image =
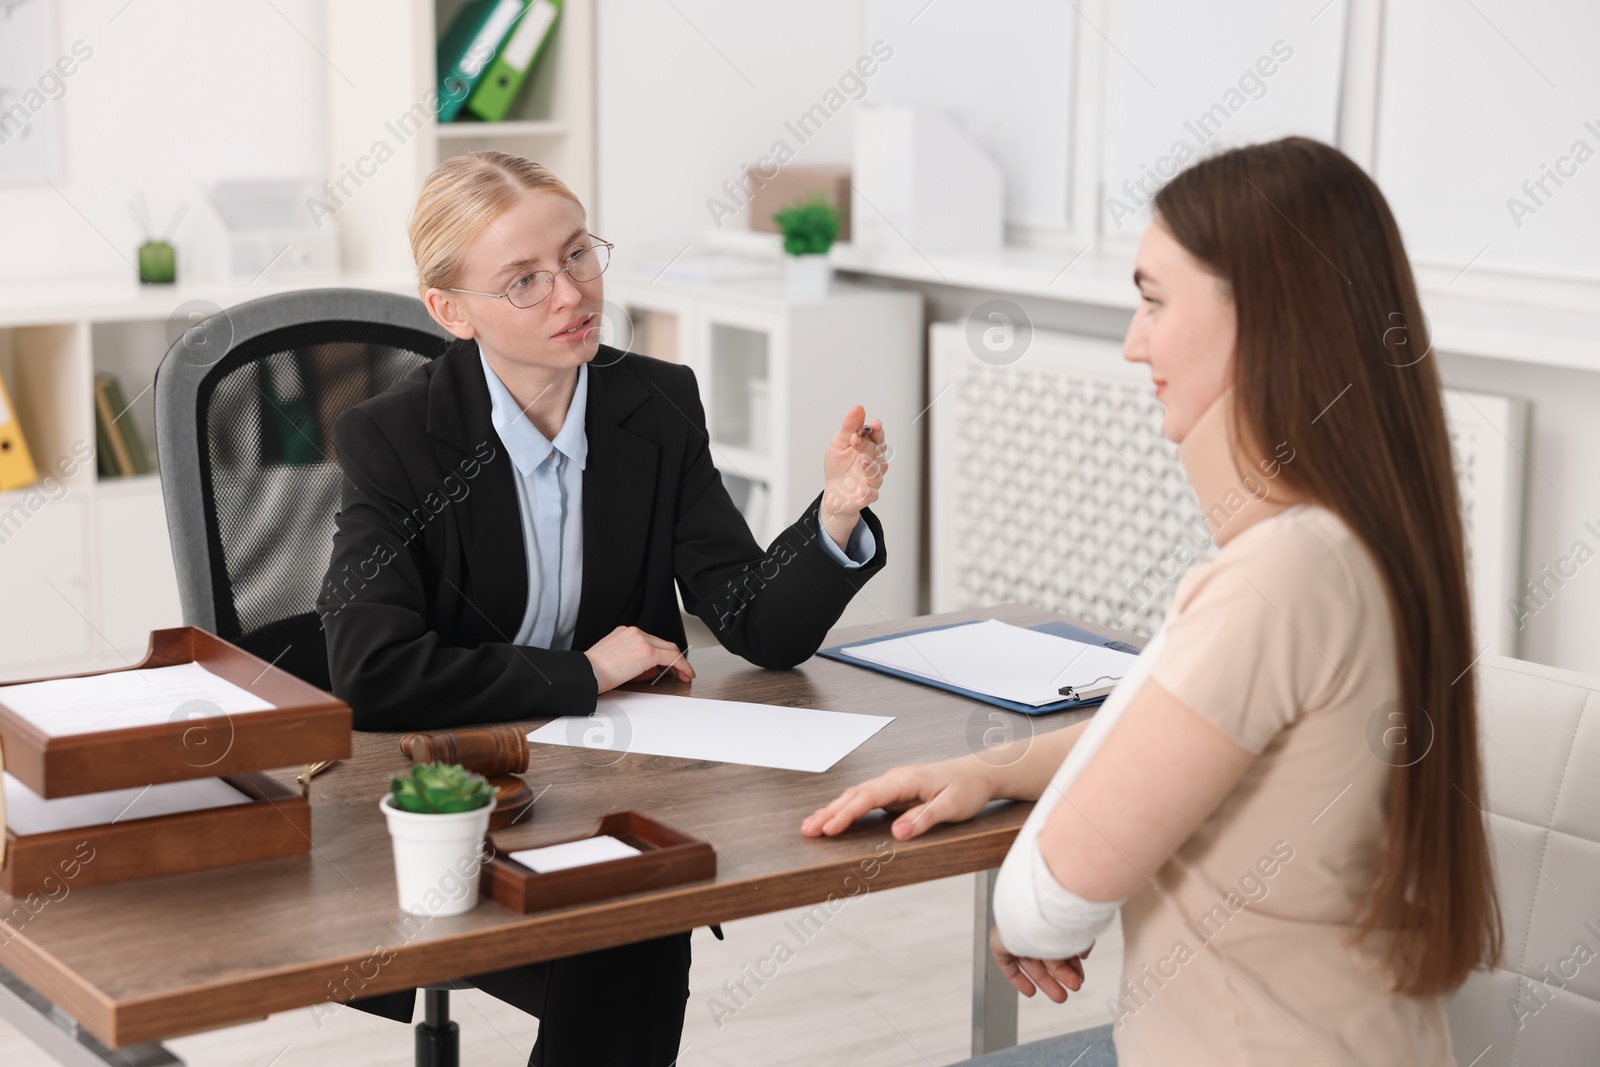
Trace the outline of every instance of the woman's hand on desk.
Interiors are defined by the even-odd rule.
[[[876,778],[853,787],[803,821],[801,831],[805,836],[835,835],[844,831],[857,819],[879,808],[901,813],[890,828],[895,839],[909,839],[942,822],[958,822],[974,817],[997,794],[991,766],[972,756],[934,763],[897,767]]]
[[[1064,728],[997,747],[986,747],[984,752],[941,762],[899,767],[850,789],[803,821],[802,833],[808,836],[840,834],[860,817],[878,808],[902,813],[891,826],[892,835],[901,840],[916,836],[940,822],[956,822],[971,818],[993,799],[1037,800],[1054,773],[1088,725],[1086,720]]]
[[[683,654],[674,643],[653,636],[634,626],[619,626],[584,653],[591,663],[598,685],[598,693],[605,693],[628,681],[653,681],[669,670],[681,681],[688,682],[694,678],[695,672]]]
[[[857,404],[846,413],[840,428],[826,448],[824,460],[825,487],[822,499],[821,520],[828,534],[844,550],[863,509],[877,500],[889,465],[890,453],[880,419],[867,424],[864,408]]]
[[[1069,991],[1075,992],[1080,989],[1084,978],[1083,959],[1089,955],[1093,945],[1078,956],[1057,960],[1041,960],[1013,955],[1002,943],[997,926],[991,926],[989,944],[997,966],[1010,984],[1025,996],[1033,996],[1036,991],[1043,991],[1053,1002],[1062,1003],[1067,999]]]

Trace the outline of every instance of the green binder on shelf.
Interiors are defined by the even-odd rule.
[[[153,470],[141,437],[131,417],[125,419],[119,418],[115,427],[108,427],[107,432],[119,434],[132,464],[132,473],[136,475],[149,474]],[[113,376],[107,376],[106,389],[112,408],[119,413],[126,413],[130,408],[119,380]]]
[[[439,77],[437,118],[440,123],[451,122],[460,113],[474,89],[481,83],[502,43],[527,8],[529,0],[470,0],[459,11],[438,43],[436,55],[436,69]]]
[[[93,378],[94,406],[96,419],[97,473],[106,477],[125,477],[152,473],[149,458],[132,417],[126,417],[129,407],[119,381],[115,376],[105,373],[94,373]]]
[[[120,473],[115,461],[110,440],[106,432],[106,421],[100,413],[97,405],[95,422],[96,444],[96,459],[97,477],[102,478],[118,477]]]
[[[493,122],[502,121],[553,34],[561,6],[560,0],[533,0],[526,12],[496,54],[489,68],[467,100],[467,109],[482,120]]]

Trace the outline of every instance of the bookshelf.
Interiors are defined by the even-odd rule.
[[[453,122],[432,126],[434,154],[428,168],[453,155],[489,147],[528,156],[552,169],[592,209],[594,183],[594,0],[566,0],[549,44],[503,122],[482,122],[464,113]],[[439,39],[466,0],[421,0],[418,9],[428,43]],[[420,64],[419,87],[422,93],[437,85],[436,59],[430,47]]]
[[[10,287],[0,298],[0,371],[41,478],[31,486],[0,492],[0,605],[0,680],[130,664],[144,655],[150,630],[182,625],[159,472],[131,477],[98,477],[93,454],[95,439],[94,374],[109,373],[120,379],[128,404],[120,420],[132,425],[155,464],[153,384],[156,369],[193,308],[223,309],[251,299],[303,286],[260,280],[251,285],[181,281],[178,286],[140,286],[133,282],[42,283]],[[409,278],[347,276],[318,282],[412,292]]]
[[[356,272],[384,273],[410,261],[405,227],[423,178],[444,158],[480,149],[499,149],[533,158],[555,172],[587,206],[594,224],[596,182],[594,0],[565,0],[552,37],[504,121],[489,123],[464,115],[449,123],[438,124],[424,102],[437,90],[436,42],[466,0],[402,0],[403,18],[374,18],[370,0],[326,0],[328,60],[342,75],[329,78],[329,167],[334,174],[370,153],[376,141],[385,140],[396,151],[338,214],[343,263]],[[391,128],[402,115],[410,119],[399,130],[408,135],[402,144]]]

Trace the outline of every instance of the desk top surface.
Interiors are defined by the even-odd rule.
[[[526,778],[538,798],[533,819],[508,840],[519,848],[584,834],[607,812],[634,809],[711,842],[719,856],[716,879],[521,916],[488,899],[462,917],[416,918],[397,908],[391,846],[378,805],[389,775],[407,766],[394,734],[356,734],[353,757],[317,777],[313,790],[313,847],[308,853],[205,871],[84,888],[46,902],[35,913],[0,894],[7,916],[28,915],[0,927],[0,963],[111,1045],[132,1044],[262,1017],[271,1012],[335,1002],[542,960],[847,895],[992,868],[1001,861],[1030,805],[998,802],[970,823],[939,827],[911,842],[894,842],[881,812],[832,840],[804,838],[800,820],[844,788],[899,764],[949,758],[975,751],[999,715],[1021,738],[1071,725],[1087,713],[1065,713],[1034,719],[818,656],[787,673],[761,670],[719,648],[690,651],[698,677],[690,686],[664,680],[656,689],[704,697],[893,715],[894,721],[826,773],[816,774],[673,758],[534,745]],[[936,623],[993,617],[1026,625],[1062,616],[1013,605],[833,631],[828,645]]]

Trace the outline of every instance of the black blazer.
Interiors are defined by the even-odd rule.
[[[457,343],[389,389],[342,412],[333,426],[333,443],[345,476],[330,566],[316,604],[326,635],[332,692],[351,705],[356,729],[396,731],[594,712],[598,682],[583,652],[618,625],[635,625],[682,648],[687,644],[673,582],[687,609],[705,621],[725,647],[761,667],[787,669],[812,656],[853,595],[886,561],[883,530],[870,509],[862,513],[878,544],[874,557],[858,570],[843,567],[823,550],[816,510],[822,494],[763,552],[714,467],[696,378],[690,368],[602,346],[590,366],[585,424],[589,450],[583,477],[583,577],[572,651],[513,645],[525,611],[529,585],[513,463],[491,423],[491,401],[475,341]]]

